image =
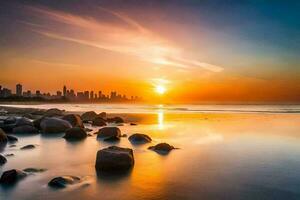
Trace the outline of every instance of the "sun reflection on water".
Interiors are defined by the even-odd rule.
[[[158,120],[157,118],[158,122],[158,129],[162,130],[164,127],[164,111],[163,110],[159,110],[158,113]]]

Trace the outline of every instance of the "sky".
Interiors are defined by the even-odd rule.
[[[62,89],[64,85],[77,91],[90,90],[108,92],[115,90],[123,94],[139,96],[149,102],[190,103],[208,102],[227,103],[231,102],[240,103],[298,103],[300,99],[300,2],[295,0],[284,1],[252,0],[152,0],[145,1],[133,0],[18,0],[2,0],[0,6],[0,86],[14,88],[17,83],[21,83],[25,89],[55,92]],[[164,95],[155,91],[157,87],[166,89]]]

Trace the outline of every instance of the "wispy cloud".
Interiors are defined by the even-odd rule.
[[[59,11],[33,7],[29,7],[31,12],[37,14],[47,20],[52,21],[69,26],[77,31],[75,33],[71,33],[63,29],[52,29],[49,27],[32,26],[32,30],[44,36],[55,39],[66,41],[110,51],[136,57],[139,59],[155,64],[165,66],[172,66],[178,68],[199,68],[215,72],[220,72],[224,69],[222,67],[210,64],[194,59],[184,57],[182,53],[183,49],[156,34],[125,14],[99,7],[99,11],[105,12],[115,18],[119,19],[120,23],[114,23],[90,17],[84,17]]]
[[[57,66],[68,67],[80,67],[80,65],[71,64],[67,63],[52,62],[41,60],[37,60],[33,59],[35,60],[31,60],[32,62],[45,65]]]

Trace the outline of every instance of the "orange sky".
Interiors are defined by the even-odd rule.
[[[272,46],[261,46],[259,41],[242,40],[237,33],[229,35],[225,30],[212,28],[200,19],[189,13],[190,9],[181,9],[174,7],[170,15],[166,16],[163,11],[157,8],[148,8],[142,12],[134,7],[97,6],[85,12],[84,8],[56,9],[46,5],[16,5],[21,14],[12,18],[14,28],[18,29],[10,36],[2,37],[5,45],[0,48],[0,85],[13,88],[16,83],[22,83],[26,89],[55,92],[65,85],[78,91],[87,90],[102,91],[108,94],[113,89],[123,94],[140,96],[150,102],[167,102],[174,103],[207,102],[300,102],[300,84],[298,68],[292,68],[299,65],[298,60],[284,50],[280,51]],[[156,93],[155,89],[158,85],[166,87],[166,92],[163,96]],[[181,12],[184,17],[181,22],[177,17]]]

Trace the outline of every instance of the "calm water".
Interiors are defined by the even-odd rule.
[[[175,112],[160,107],[148,112],[135,112],[144,114],[133,114],[134,108],[121,108],[129,112],[128,120],[138,122],[139,126],[131,126],[127,125],[119,127],[123,133],[130,135],[137,132],[146,133],[153,138],[153,144],[160,142],[167,142],[179,148],[166,156],[159,155],[146,149],[150,145],[132,146],[125,137],[117,145],[134,149],[135,165],[131,172],[122,176],[109,176],[97,175],[94,168],[96,154],[98,150],[111,145],[111,144],[96,140],[95,136],[90,137],[83,141],[75,143],[66,142],[60,135],[53,137],[48,137],[40,135],[20,137],[16,147],[11,148],[7,147],[3,153],[14,153],[15,157],[8,157],[8,163],[0,168],[0,172],[13,168],[22,169],[30,167],[47,168],[48,171],[29,176],[11,188],[0,188],[0,199],[112,199],[210,199],[300,199],[300,115],[293,112],[299,110],[298,106],[272,107],[263,107],[259,111],[258,107],[242,108],[246,112],[228,111],[234,108],[241,111],[241,107],[227,107],[227,111],[216,112],[190,111],[179,109]],[[61,190],[52,190],[46,185],[53,177],[61,175],[75,175],[84,178],[83,183]],[[57,107],[75,111],[91,110],[102,111],[108,111],[112,105],[103,105],[107,108],[85,105],[54,105],[50,107]],[[18,149],[25,144],[37,144],[37,149],[22,151]],[[120,114],[120,107],[114,107],[113,111]],[[280,113],[275,113],[279,110],[285,110]],[[249,112],[250,108],[256,112]]]

